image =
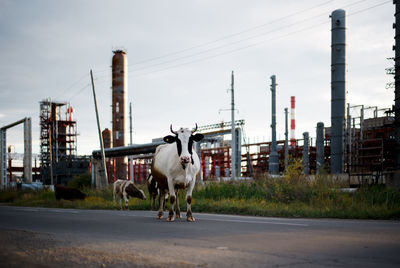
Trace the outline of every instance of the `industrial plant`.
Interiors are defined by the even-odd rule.
[[[315,130],[296,135],[296,95],[287,100],[288,108],[285,108],[285,140],[277,140],[276,125],[276,92],[279,92],[278,75],[270,74],[271,122],[271,129],[266,129],[271,135],[271,141],[250,143],[245,131],[245,119],[235,120],[234,115],[234,73],[231,78],[232,118],[231,122],[214,122],[197,128],[206,137],[200,142],[195,144],[195,149],[201,159],[201,170],[197,180],[222,180],[248,178],[267,173],[272,176],[281,176],[293,161],[302,161],[304,174],[312,176],[318,174],[331,174],[349,182],[353,186],[374,183],[400,185],[400,145],[400,99],[399,95],[400,37],[400,5],[396,4],[396,22],[394,26],[396,30],[394,68],[387,69],[387,73],[395,77],[395,104],[388,108],[360,104],[350,105],[346,98],[346,11],[337,9],[331,13],[331,122],[315,122]],[[157,136],[149,144],[132,144],[132,130],[128,131],[128,123],[132,124],[128,112],[128,73],[127,54],[126,50],[114,50],[112,58],[112,97],[110,101],[112,109],[112,126],[102,129],[101,138],[105,150],[94,150],[91,156],[77,156],[77,123],[73,117],[74,110],[69,103],[55,102],[50,99],[46,99],[40,102],[40,167],[32,167],[32,147],[30,120],[24,119],[13,124],[1,127],[1,187],[8,187],[14,180],[12,173],[22,171],[8,163],[7,156],[6,130],[18,123],[25,123],[26,154],[22,176],[26,183],[32,182],[32,171],[35,179],[46,185],[65,184],[77,174],[91,172],[93,185],[106,185],[118,179],[128,179],[138,183],[143,183],[149,175],[152,157],[156,147],[164,142]],[[127,133],[131,133],[129,142]]]

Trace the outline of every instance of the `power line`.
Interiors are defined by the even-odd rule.
[[[68,100],[69,101],[75,97],[79,95],[83,92],[88,88],[89,88],[91,84],[89,83],[87,84],[81,88],[72,95]]]
[[[270,21],[260,25],[256,26],[234,33],[216,39],[212,41],[210,41],[197,45],[181,50],[173,52],[168,53],[164,55],[159,56],[152,58],[147,59],[130,64],[127,66],[132,66],[164,58],[174,55],[180,54],[194,49],[210,45],[211,44],[227,39],[258,29],[275,23],[294,16],[308,11],[325,5],[329,3],[333,2],[336,0],[331,0],[320,4],[295,12],[283,17]],[[366,1],[368,0],[363,0],[361,1],[357,1],[360,2]]]
[[[347,17],[361,13],[377,7],[381,6],[385,4],[393,2],[390,0],[388,1],[386,1],[375,5],[358,11],[356,11],[348,15],[347,16]]]
[[[54,99],[58,99],[65,94],[72,88],[79,84],[84,78],[88,76],[86,73],[85,75],[81,76],[78,80],[74,82],[69,86],[60,92],[62,93],[60,94]]]
[[[271,30],[260,34],[255,35],[245,38],[226,44],[211,48],[198,52],[176,58],[171,59],[163,62],[157,63],[151,65],[136,69],[128,71],[128,73],[136,72],[152,68],[157,66],[164,65],[174,62],[208,53],[223,48],[231,46],[264,36],[268,35],[275,32],[298,25],[305,22],[324,16],[328,16],[327,15],[326,11],[317,15],[288,24]],[[343,8],[355,5],[367,0],[362,0],[347,5],[343,7]],[[238,49],[241,50],[243,49]]]
[[[322,16],[326,16],[326,11],[319,14],[308,18],[297,21],[293,23],[276,28],[260,34],[255,35],[232,42],[215,47],[210,48],[202,51],[164,61],[164,62],[157,63],[130,71],[128,72],[133,72],[151,68],[157,66],[164,65],[176,61],[183,59],[200,55],[215,50],[230,46],[263,36],[295,25],[309,21]],[[155,60],[165,58],[174,55],[181,54],[185,52],[216,43],[220,41],[252,31],[252,30],[264,27],[305,12],[327,4],[334,1],[332,0],[323,3],[291,14],[271,21],[242,31],[219,38],[213,41],[208,42],[175,52],[169,53],[165,55],[152,58],[128,65],[129,66],[139,65],[143,63],[155,61]],[[361,0],[350,4],[343,6],[343,8],[353,6],[368,0]]]
[[[299,30],[295,30],[289,33],[273,38],[268,39],[241,47],[224,52],[212,55],[199,59],[170,66],[165,68],[152,71],[136,75],[132,75],[136,77],[142,76],[175,68],[194,63],[203,61],[222,56],[243,50],[248,48],[253,47],[265,42],[269,41],[273,41],[296,34],[302,32],[330,23],[330,19],[328,21],[316,24],[303,28]],[[378,7],[391,2],[390,0],[388,1],[382,2],[378,4],[362,9],[346,15],[346,17],[355,15]],[[366,0],[355,2],[358,3],[365,1]],[[144,70],[143,69],[133,70],[136,71]],[[349,5],[354,5],[354,3]],[[149,68],[144,68],[145,70]],[[322,15],[318,15],[318,17],[320,16]],[[304,19],[307,20],[309,19]]]
[[[326,12],[314,16],[270,30],[266,32],[248,37],[229,43],[194,53],[169,60],[129,71],[127,73],[138,72],[158,66],[168,64],[188,58],[192,58],[201,55],[227,47],[242,43],[246,41],[262,37],[281,30],[287,28],[309,21],[322,16],[327,16]],[[230,54],[253,47],[266,42],[280,39],[291,35],[309,30],[320,26],[329,23],[329,21],[309,26],[301,29],[290,32],[289,33],[257,42],[244,46],[190,61],[177,64],[156,70],[132,75],[136,77],[142,76],[195,63]],[[285,16],[257,26],[249,28],[245,30],[222,37],[215,40],[161,56],[135,63],[127,66],[136,65],[140,63],[148,62],[174,55],[175,55],[214,43],[255,30],[288,18],[331,3],[334,0],[331,0],[290,14],[290,15]],[[359,10],[347,15],[348,16],[355,15],[391,2],[392,1],[386,1],[360,10]],[[87,75],[86,73],[70,86],[64,90],[61,94],[56,97],[56,99],[67,93],[69,89],[80,83]],[[71,99],[83,92],[83,90],[89,85],[86,85],[81,88],[68,99]],[[343,8],[353,6],[368,0],[362,0],[343,6]],[[109,73],[96,77],[96,80],[100,80],[104,78],[109,78]],[[109,69],[103,69],[96,72],[97,74],[109,71]]]

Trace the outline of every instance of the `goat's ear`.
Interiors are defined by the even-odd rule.
[[[176,141],[176,137],[171,135],[167,135],[169,136],[166,136],[162,139],[167,143],[174,143]]]
[[[204,135],[200,133],[198,133],[194,135],[193,134],[192,139],[197,142],[202,140],[204,137]]]

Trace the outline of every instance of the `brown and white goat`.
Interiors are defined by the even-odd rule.
[[[143,191],[137,188],[131,181],[127,180],[123,180],[119,179],[114,182],[113,187],[113,193],[114,209],[116,206],[116,197],[119,197],[120,208],[122,211],[122,206],[121,202],[123,198],[125,201],[125,209],[128,210],[128,206],[129,198],[131,197],[135,197],[146,201],[146,197]]]

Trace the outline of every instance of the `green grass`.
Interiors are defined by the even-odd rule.
[[[308,181],[304,178],[294,181],[287,177],[274,179],[260,176],[257,180],[246,182],[227,182],[219,183],[215,182],[209,183],[204,186],[198,186],[193,196],[194,202],[192,210],[202,212],[215,212],[219,213],[264,216],[289,217],[336,218],[377,219],[400,219],[400,192],[395,189],[387,189],[381,185],[362,186],[356,193],[347,193],[340,190],[344,185],[328,176],[321,176],[312,181]]]
[[[263,216],[286,217],[335,218],[364,219],[400,219],[400,191],[396,189],[388,189],[381,185],[369,185],[361,187],[354,193],[347,193],[339,190],[347,185],[326,175],[317,177],[313,180],[308,179],[300,173],[290,173],[281,178],[271,178],[261,175],[250,181],[230,182],[207,182],[203,185],[197,185],[193,193],[192,212],[201,212]],[[103,190],[96,190],[86,187],[81,190],[87,194],[86,200],[76,201],[56,200],[53,192],[47,190],[22,192],[14,191],[0,191],[0,202],[20,206],[35,206],[85,209],[113,209],[112,188],[110,186]],[[150,199],[145,201],[133,198],[129,203],[130,210],[150,210]],[[179,197],[181,210],[184,211],[186,207],[185,193],[181,192]],[[145,192],[148,197],[146,185],[139,185]]]

